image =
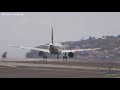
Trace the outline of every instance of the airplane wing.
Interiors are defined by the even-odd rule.
[[[50,45],[41,45],[39,46],[44,46],[48,47]]]
[[[27,47],[15,45],[10,45],[13,47],[24,49],[33,50],[39,51],[48,52],[49,54],[49,50],[47,49],[37,48],[31,47]]]
[[[67,53],[70,52],[74,52],[85,51],[89,51],[93,50],[93,51],[101,48],[94,48],[92,49],[79,49],[67,50],[62,50],[61,54],[62,53],[66,53],[65,52]]]

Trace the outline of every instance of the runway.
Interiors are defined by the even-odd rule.
[[[8,59],[1,59],[0,62],[0,78],[119,78],[120,76],[120,63],[93,63],[82,62],[75,60],[71,61],[55,60],[50,59],[52,60],[34,59],[29,60],[25,59],[18,60],[16,59],[12,60]],[[115,67],[117,71],[117,75],[113,76],[111,76],[107,75],[107,71],[109,70],[109,67],[111,64],[114,69]]]

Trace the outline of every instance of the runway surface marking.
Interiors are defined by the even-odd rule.
[[[35,68],[37,67],[33,68],[21,67],[18,68],[21,69],[19,68],[26,70],[24,69],[28,70],[32,70],[43,71],[52,71],[63,72],[61,73],[66,72],[72,72],[72,73],[76,72],[80,73],[78,72],[88,72],[86,73],[90,72],[92,72],[94,71],[82,70],[83,71],[79,70],[74,70],[70,69],[72,70],[68,69],[64,70],[66,69],[50,69],[46,68],[48,69],[42,68]],[[99,71],[96,71],[98,72],[94,72],[99,74],[103,73],[107,73],[102,71],[103,72]],[[2,69],[9,68],[7,67],[0,67]],[[8,66],[9,66],[9,65],[8,64]],[[10,67],[11,67],[11,66],[10,65]]]
[[[52,58],[48,59],[36,58],[6,58],[4,59],[5,58],[0,58],[0,61],[9,61],[7,62],[12,61],[16,61],[16,60],[17,59],[17,61],[28,61],[28,62],[31,61],[53,61],[66,62],[88,62],[86,63],[91,62],[89,63],[94,62],[92,63],[97,62],[98,64],[98,62],[102,63],[100,62],[105,63],[111,62],[116,63],[120,63],[119,61],[114,61],[106,60],[102,61],[104,60],[86,60],[72,59],[65,60],[61,59],[50,59]]]
[[[14,67],[18,67],[14,65],[5,64],[7,65],[3,65],[3,66]]]
[[[17,66],[15,67],[19,66],[32,67],[49,67],[60,68],[64,68],[75,69],[79,69],[92,70],[108,70],[108,68],[98,67],[82,66],[80,65],[81,66],[76,65],[72,66],[74,65],[60,65],[46,64],[39,64],[27,63],[23,63],[9,62],[0,62],[1,67],[2,66],[8,66],[13,67]],[[117,68],[118,71],[120,71],[120,68]]]
[[[23,68],[25,69],[29,69],[38,70],[42,71],[40,70],[46,71],[44,70],[49,71],[55,71],[68,72],[72,72],[70,71],[77,72],[93,72],[91,71],[87,71],[75,70],[70,70],[66,69],[68,70],[58,69],[47,69],[35,68]],[[106,73],[104,72],[94,72],[97,73]]]

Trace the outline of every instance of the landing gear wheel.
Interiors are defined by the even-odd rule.
[[[66,59],[67,61],[67,56],[65,51],[65,56],[64,54],[63,59]]]
[[[57,56],[57,59],[59,59],[59,56]]]
[[[64,57],[62,58],[67,60],[67,56],[62,56]]]
[[[47,59],[47,56],[43,56],[43,59]]]

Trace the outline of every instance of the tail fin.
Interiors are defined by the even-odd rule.
[[[51,39],[52,45],[53,43],[53,26],[52,29]]]
[[[5,52],[2,54],[2,58],[6,58],[7,54],[7,52]]]

